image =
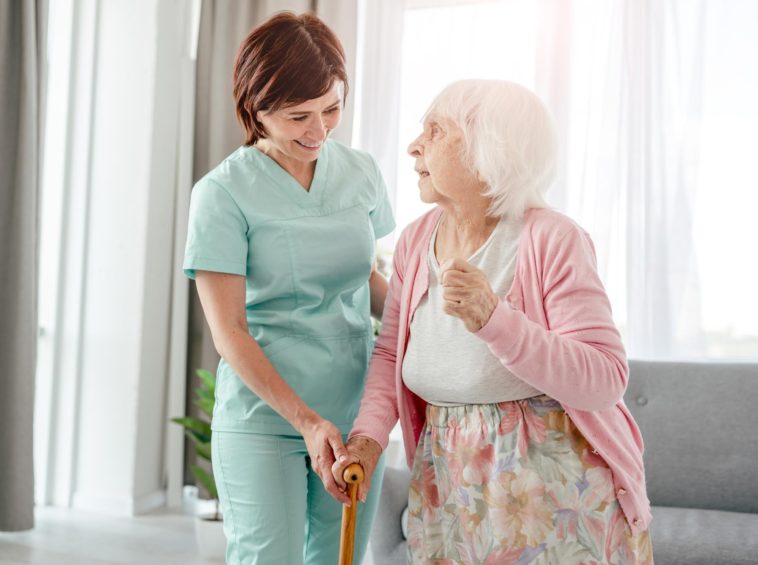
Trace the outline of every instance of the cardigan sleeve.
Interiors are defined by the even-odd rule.
[[[597,272],[594,247],[588,235],[573,223],[567,231],[550,230],[534,243],[541,248],[528,268],[542,270],[533,277],[536,287],[524,291],[541,296],[547,327],[528,318],[526,314],[500,300],[488,323],[475,334],[486,342],[494,355],[516,376],[565,405],[580,410],[601,410],[611,407],[623,397],[628,382],[628,366],[620,335],[613,322],[610,304]]]
[[[375,344],[359,412],[349,437],[360,436],[368,437],[377,441],[384,451],[389,443],[389,435],[399,418],[399,413],[396,383],[396,368],[398,341],[398,332],[406,250],[405,237],[400,238],[393,257],[393,271],[384,305],[380,335]]]

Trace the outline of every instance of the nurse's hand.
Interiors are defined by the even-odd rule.
[[[342,437],[337,427],[329,421],[322,418],[317,418],[312,423],[301,430],[311,461],[311,466],[321,479],[326,490],[336,499],[342,503],[349,503],[350,500],[346,493],[344,486],[340,486],[334,479],[331,472],[332,465],[339,461],[348,461],[348,453],[342,441]]]
[[[365,503],[367,495],[370,489],[373,472],[382,453],[382,449],[378,442],[370,438],[362,436],[354,436],[348,440],[346,445],[348,456],[346,460],[337,460],[332,467],[332,472],[333,478],[338,484],[340,488],[346,490],[347,486],[343,478],[344,469],[353,463],[359,463],[362,467],[364,471],[364,480],[359,486],[357,496],[360,501]]]
[[[441,278],[445,313],[460,318],[470,332],[477,332],[488,322],[498,303],[498,298],[493,291],[485,273],[462,259],[456,258],[444,261],[440,268],[442,273]]]

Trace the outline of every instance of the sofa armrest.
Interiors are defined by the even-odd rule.
[[[379,506],[371,534],[370,545],[374,563],[385,565],[403,565],[407,564],[406,541],[402,531],[401,522],[402,515],[407,506],[410,480],[410,472],[406,469],[388,467],[385,469]]]

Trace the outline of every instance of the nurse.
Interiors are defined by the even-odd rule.
[[[233,87],[237,115],[245,133],[245,143],[199,181],[192,192],[184,272],[195,281],[219,356],[211,458],[224,517],[228,564],[330,564],[337,563],[342,503],[349,500],[331,476],[331,464],[347,455],[343,443],[357,413],[372,345],[371,313],[380,318],[388,283],[374,268],[375,241],[395,229],[383,177],[371,156],[328,139],[339,123],[348,88],[344,52],[338,38],[320,19],[308,14],[279,13],[252,31],[241,45],[235,64]],[[362,561],[377,503],[375,495],[359,508],[355,563]]]

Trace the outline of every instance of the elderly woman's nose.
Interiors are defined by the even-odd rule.
[[[421,150],[421,146],[419,142],[420,136],[419,136],[410,143],[407,150],[410,155],[414,157],[418,157],[422,154]]]

